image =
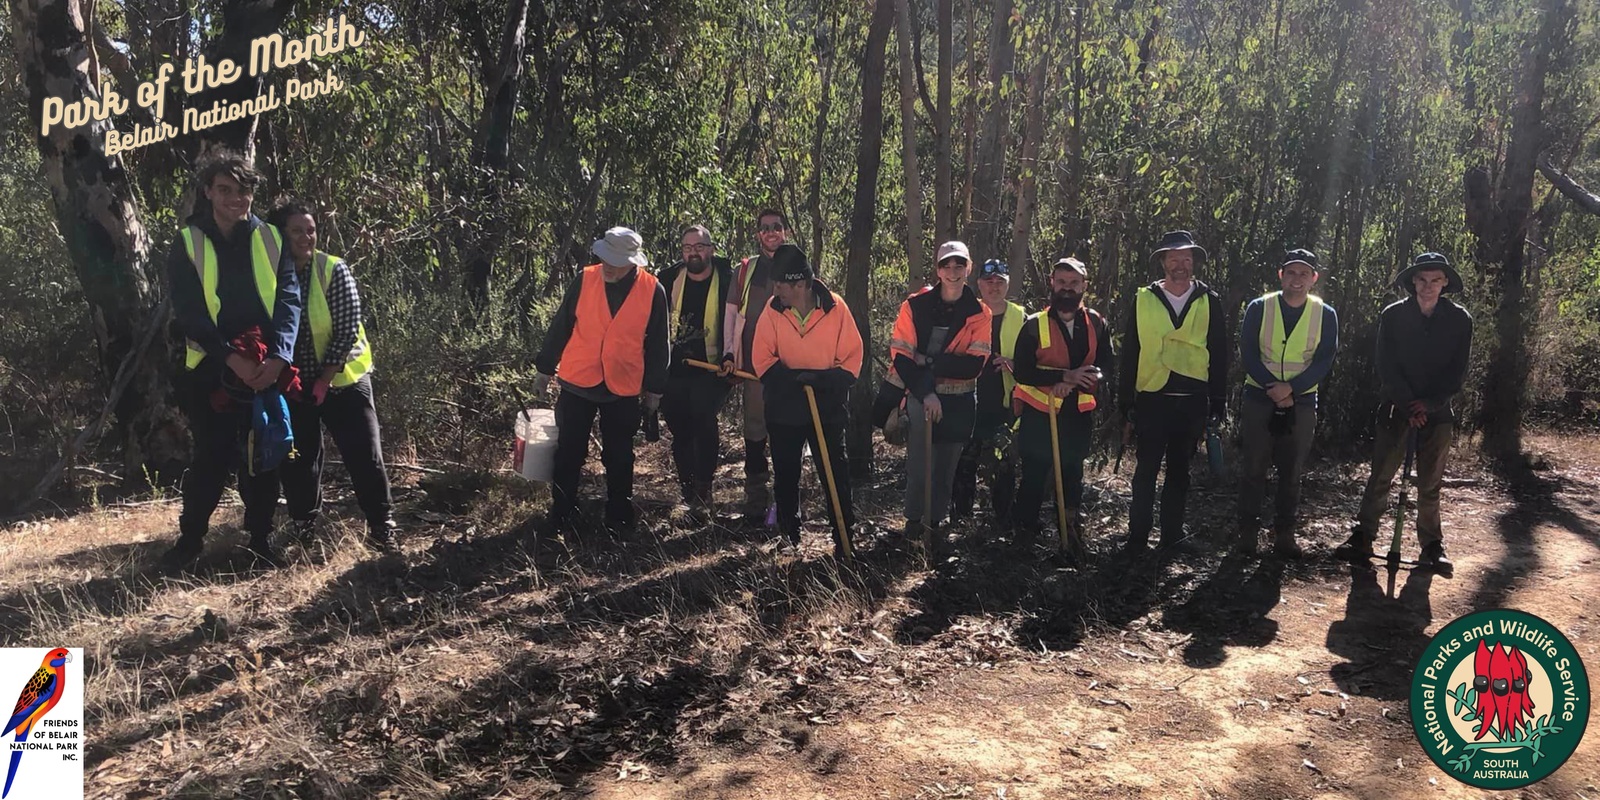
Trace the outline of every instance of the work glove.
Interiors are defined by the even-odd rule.
[[[1225,418],[1226,412],[1225,400],[1213,398],[1210,403],[1210,424],[1214,427],[1220,427]]]
[[[796,382],[804,386],[810,386],[814,387],[818,385],[820,376],[818,372],[808,370],[796,372],[794,377]]]
[[[533,383],[533,395],[536,400],[542,400],[549,396],[552,376],[540,372],[536,374]]]
[[[653,410],[649,410],[644,414],[642,422],[643,435],[646,442],[657,442],[660,438],[660,427],[659,416],[657,412]]]
[[[656,413],[659,408],[662,397],[660,393],[645,392],[642,397],[643,408],[648,412],[652,414]]]

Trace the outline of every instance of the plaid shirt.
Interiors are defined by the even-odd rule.
[[[320,363],[316,357],[311,326],[308,319],[302,326],[295,345],[295,365],[315,381],[325,367],[343,367],[356,344],[361,317],[360,299],[354,279],[346,263],[341,259],[335,259],[326,296],[332,323],[331,340]],[[313,279],[308,268],[299,271],[301,283],[309,298]]]

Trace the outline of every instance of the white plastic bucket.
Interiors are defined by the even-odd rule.
[[[518,417],[515,423],[515,441],[513,459],[513,470],[526,480],[549,483],[552,479],[554,458],[557,441],[557,430],[554,411],[549,409],[525,409]]]

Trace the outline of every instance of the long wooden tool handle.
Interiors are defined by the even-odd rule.
[[[720,366],[704,361],[692,359],[685,359],[684,363],[690,366],[713,372],[721,372]],[[760,380],[757,376],[751,373],[736,369],[731,373],[736,377],[746,380]]]
[[[813,387],[803,386],[807,398],[817,437],[818,453],[822,462],[824,474],[836,524],[838,528],[843,551],[847,561],[853,557],[852,548],[832,467]]]
[[[1065,504],[1065,496],[1060,449],[1060,444],[1057,414],[1053,410],[1048,413],[1050,430],[1051,448],[1054,470],[1054,482],[1058,524],[1058,535],[1062,552],[1071,552],[1073,549],[1069,540],[1069,531],[1067,525],[1067,514]],[[1046,403],[1051,407],[1055,403]]]

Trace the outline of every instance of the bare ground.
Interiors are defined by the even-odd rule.
[[[597,532],[534,543],[528,537],[543,501],[534,488],[502,477],[445,476],[400,490],[405,558],[381,561],[362,548],[348,496],[327,533],[283,571],[255,571],[239,551],[238,508],[223,509],[202,566],[189,576],[164,576],[153,563],[174,534],[177,506],[171,500],[22,524],[0,537],[0,633],[4,644],[87,647],[90,797],[537,797],[576,793],[598,798],[840,797],[1379,798],[1496,796],[1458,784],[1427,760],[1412,734],[1407,709],[1411,670],[1428,636],[1460,613],[1506,604],[1535,612],[1561,627],[1591,665],[1600,664],[1588,601],[1598,596],[1600,439],[1534,437],[1545,468],[1505,481],[1458,451],[1446,490],[1445,522],[1455,578],[1402,571],[1391,590],[1382,571],[1357,571],[1326,558],[1353,512],[1365,466],[1334,461],[1318,464],[1306,494],[1308,560],[1300,565],[1223,555],[1125,562],[1109,540],[1125,526],[1126,476],[1092,473],[1097,554],[1089,570],[1060,570],[1040,552],[993,541],[979,524],[957,530],[956,560],[929,572],[896,534],[893,513],[864,514],[873,525],[855,568],[838,569],[827,556],[820,508],[801,557],[777,550],[734,516],[694,532],[667,524],[666,452],[652,444],[639,461],[652,530],[621,541]],[[1591,735],[1564,769],[1509,798],[1600,798],[1600,751]],[[1198,479],[1190,522],[1201,530],[1230,531],[1231,485]],[[887,451],[859,509],[897,509],[899,465]],[[735,497],[738,465],[730,465],[719,494]]]

